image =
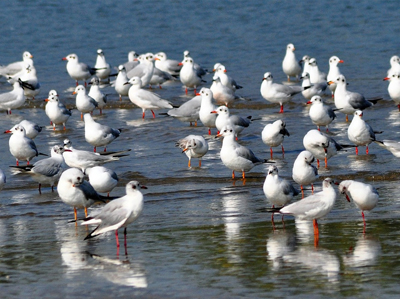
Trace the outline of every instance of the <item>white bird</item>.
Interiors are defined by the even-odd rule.
[[[180,64],[180,61],[168,59],[166,53],[162,52],[155,53],[155,57],[158,58],[155,62],[155,67],[174,76],[179,76],[180,71],[182,67]]]
[[[309,73],[310,68],[309,61],[312,58],[308,55],[304,55],[302,59],[300,60],[300,64],[303,64],[303,71],[301,72],[305,73]]]
[[[21,173],[30,175],[34,181],[39,183],[38,190],[41,195],[41,188],[42,184],[49,184],[51,187],[53,193],[54,191],[54,187],[56,183],[59,179],[62,173],[67,167],[64,161],[62,154],[64,150],[61,146],[56,145],[51,148],[51,157],[37,161],[33,165],[19,166],[11,166],[13,169],[13,173],[16,174]]]
[[[310,77],[310,81],[312,84],[324,82],[322,83],[326,84],[326,77],[327,77],[325,73],[320,71],[318,66],[317,61],[315,58],[310,58],[309,62],[309,70],[308,72]]]
[[[88,65],[84,63],[80,62],[78,56],[75,54],[70,54],[65,57],[61,59],[67,61],[66,68],[68,73],[70,77],[76,81],[76,86],[79,86],[78,81],[82,80],[85,81],[85,85],[86,87],[86,82],[90,77],[96,73],[96,70]]]
[[[233,92],[244,87],[238,85],[234,79],[227,74],[227,71],[225,66],[219,63],[214,66],[214,72],[218,75],[222,85],[226,86],[227,87],[233,91]]]
[[[128,61],[123,64],[123,65],[125,68],[126,72],[128,72],[134,68],[138,65],[139,65],[139,62],[137,58],[138,58],[139,54],[138,54],[134,51],[130,51],[128,54]]]
[[[217,116],[218,115],[210,112],[217,110],[216,109],[217,107],[212,103],[213,95],[212,91],[208,88],[203,87],[200,91],[199,95],[201,96],[201,104],[199,112],[199,116],[200,120],[204,126],[209,128],[208,133],[210,136],[211,134],[211,128],[215,128],[216,127],[215,123]]]
[[[26,65],[27,64],[33,65],[33,56],[30,52],[27,51],[23,52],[22,57],[23,60],[21,61],[14,62],[4,66],[5,65],[0,66],[0,76],[4,76],[6,77],[14,75],[22,70]]]
[[[309,73],[305,73],[303,72],[301,77],[299,78],[303,80],[302,83],[302,87],[308,87],[308,88],[302,91],[302,95],[307,99],[309,100],[314,96],[318,95],[319,96],[324,95],[327,87],[328,86],[326,82],[311,83]]]
[[[3,190],[4,186],[6,183],[6,176],[2,169],[0,169],[0,191]]]
[[[338,188],[340,193],[345,194],[347,200],[350,202],[350,199],[348,193],[350,193],[350,195],[356,205],[361,211],[363,221],[364,225],[364,230],[366,225],[364,211],[368,211],[373,209],[377,205],[379,198],[379,194],[375,188],[371,185],[353,180],[345,180],[340,183]]]
[[[283,71],[287,76],[288,80],[289,83],[290,81],[290,77],[296,77],[298,81],[298,79],[302,71],[302,70],[301,66],[296,58],[295,53],[294,54],[295,49],[294,45],[290,43],[290,44],[287,45],[286,49],[286,53],[282,63],[282,67]]]
[[[366,100],[364,96],[358,93],[349,91],[347,89],[347,84],[346,79],[343,75],[339,75],[335,80],[327,82],[329,86],[334,83],[336,84],[335,96],[334,99],[335,105],[338,110],[346,115],[346,121],[348,121],[348,115],[353,114],[357,110],[363,110],[372,106],[378,101],[380,100],[380,98],[371,100]]]
[[[59,98],[57,94],[53,95],[51,95],[46,99],[45,100],[47,103],[45,107],[45,112],[49,119],[50,119],[51,123],[53,126],[53,130],[55,130],[56,125],[62,124],[63,125],[63,129],[66,130],[66,123],[71,115],[72,114],[70,109],[67,109],[65,105],[59,101]]]
[[[230,112],[228,107],[224,106],[220,106],[215,110],[210,113],[215,113],[218,115],[215,121],[215,125],[218,131],[222,131],[223,127],[229,126],[233,128],[235,132],[236,136],[240,133],[251,124],[251,116],[246,117],[248,118],[243,118],[237,115],[230,115]]]
[[[390,68],[387,72],[387,77],[389,77],[394,73],[399,73],[400,71],[400,57],[396,55],[395,55],[391,57],[390,62],[391,67]]]
[[[191,57],[187,57],[179,64],[183,66],[182,67],[180,71],[180,75],[179,76],[182,83],[185,87],[185,91],[186,95],[188,92],[188,88],[194,88],[194,92],[196,95],[196,90],[198,86],[202,83],[203,79],[199,76],[194,67],[194,62],[192,58]]]
[[[154,72],[154,56],[151,52],[146,54],[140,55],[138,58],[140,62],[140,64],[128,72],[127,73],[127,77],[131,79],[134,77],[138,77],[141,79],[142,85],[143,88],[147,86],[149,84]]]
[[[267,200],[271,203],[273,208],[275,207],[280,207],[284,206],[290,202],[293,198],[293,197],[298,195],[299,191],[295,188],[293,186],[289,181],[280,177],[279,178],[278,169],[275,165],[269,165],[267,175],[263,185],[263,190]],[[273,213],[271,217],[273,223]]]
[[[366,146],[366,154],[369,154],[368,145],[374,141],[376,141],[375,134],[381,132],[374,132],[370,125],[362,119],[363,113],[360,109],[354,112],[354,116],[348,128],[348,139],[356,145],[356,153],[358,156],[358,146]]]
[[[96,167],[87,168],[85,172],[88,176],[89,182],[98,193],[107,193],[107,196],[117,185],[119,180],[117,174],[112,170],[103,166],[94,166]]]
[[[151,89],[152,84],[153,85],[158,85],[161,90],[162,88],[162,84],[163,84],[168,81],[175,80],[176,80],[172,75],[167,72],[161,70],[156,67],[154,67],[153,74],[151,78],[149,84]],[[159,58],[155,58],[155,61],[159,60],[157,59]]]
[[[168,101],[163,99],[158,95],[152,92],[142,89],[142,80],[138,77],[133,77],[127,82],[132,85],[129,90],[129,98],[131,102],[141,108],[143,112],[142,117],[144,120],[146,109],[150,109],[153,115],[153,118],[156,118],[153,110],[158,109],[163,109],[161,108],[169,109],[173,108],[172,104]]]
[[[169,110],[166,114],[180,120],[180,121],[185,122],[190,122],[191,126],[193,121],[197,127],[197,122],[200,118],[199,117],[200,106],[201,108],[202,97],[199,95],[197,95],[177,108],[173,108]]]
[[[88,96],[94,99],[97,103],[97,107],[98,107],[100,111],[100,116],[102,113],[102,109],[106,106],[107,102],[107,95],[103,93],[100,89],[100,79],[96,76],[92,78],[90,83],[89,83],[91,86],[89,91]]]
[[[6,130],[5,133],[9,133],[13,135],[11,135],[9,141],[9,148],[10,152],[16,159],[16,165],[19,166],[19,161],[27,161],[27,165],[29,165],[30,160],[39,155],[39,153],[33,140],[27,137],[24,127],[20,125],[16,125],[9,130]]]
[[[329,71],[327,77],[327,81],[333,81],[341,75],[341,73],[338,65],[339,63],[343,63],[344,61],[340,59],[336,56],[332,56],[329,60]],[[331,90],[332,96],[333,97],[334,97],[334,93],[336,88],[336,84],[334,83],[329,85],[329,89]]]
[[[85,140],[94,147],[94,152],[96,152],[96,147],[104,146],[104,152],[106,152],[106,147],[113,141],[120,136],[121,129],[115,129],[110,127],[106,125],[101,124],[95,121],[89,113],[84,114],[85,132]]]
[[[66,164],[70,167],[80,168],[84,172],[88,168],[102,165],[109,162],[118,161],[120,157],[127,155],[123,153],[127,151],[114,152],[110,152],[102,154],[87,151],[83,150],[79,150],[72,147],[71,141],[68,139],[64,139],[64,147],[70,151],[64,151],[63,156]]]
[[[395,103],[398,107],[398,108],[400,112],[400,71],[396,72],[391,72],[391,76],[390,77],[386,77],[382,80],[389,80],[388,91],[390,97]]]
[[[96,201],[103,202],[105,197],[100,196],[94,189],[88,181],[84,180],[84,173],[80,169],[76,168],[69,168],[63,172],[59,180],[57,187],[57,191],[62,201],[67,204],[73,207],[74,211],[75,220],[77,220],[77,209],[85,209],[85,215],[87,218],[87,208],[94,204]]]
[[[213,77],[213,82],[211,86],[210,85],[210,89],[213,93],[213,96],[217,104],[222,105],[227,105],[225,106],[231,105],[234,101],[236,97],[233,89],[225,85],[221,82],[220,74],[219,73],[215,73]]]
[[[313,220],[314,224],[314,235],[318,235],[319,233],[317,220],[327,215],[332,209],[337,197],[336,191],[332,185],[336,183],[330,178],[325,178],[322,184],[322,191],[309,196],[301,200],[284,207],[278,211],[285,215],[293,215],[296,219],[303,220]]]
[[[127,226],[138,218],[142,211],[143,207],[143,195],[139,190],[148,188],[140,185],[138,181],[130,181],[126,186],[126,195],[122,197],[115,199],[104,206],[99,213],[93,215],[86,218],[80,225],[88,225],[93,224],[98,226],[90,233],[86,236],[85,240],[110,231],[115,230],[117,248],[119,248],[118,231],[119,228],[124,227],[124,237],[125,253],[127,256],[127,243],[126,239],[127,231]]]
[[[119,95],[120,102],[121,100],[122,102],[122,96],[128,96],[129,92],[130,85],[126,84],[125,83],[129,81],[129,78],[127,76],[126,69],[123,65],[119,65],[118,69],[118,73],[117,77],[115,81],[115,86],[114,84],[115,89]]]
[[[310,87],[292,86],[285,85],[273,83],[273,77],[270,72],[266,72],[263,78],[260,90],[262,97],[268,101],[274,103],[280,103],[280,109],[279,113],[283,113],[283,104],[290,101],[294,95],[301,92]]]
[[[318,95],[316,95],[311,98],[312,99],[306,103],[311,105],[311,106],[309,110],[309,116],[312,122],[317,126],[318,130],[320,130],[320,126],[325,126],[326,128],[327,133],[328,131],[328,126],[336,117],[336,115],[332,108],[331,108],[323,103],[322,98]]]
[[[189,135],[184,138],[179,140],[176,142],[176,146],[180,147],[184,153],[185,153],[189,160],[188,165],[189,169],[191,166],[191,159],[194,158],[198,158],[199,160],[199,167],[201,167],[201,160],[203,156],[207,153],[209,148],[208,145],[207,141],[205,140],[203,136],[197,135]]]
[[[8,115],[12,113],[12,109],[16,109],[19,108],[24,105],[26,98],[24,92],[24,87],[28,88],[28,86],[20,80],[13,84],[13,90],[11,91],[0,94],[0,109],[6,110]]]
[[[220,153],[220,157],[224,165],[228,168],[232,170],[232,178],[235,179],[235,171],[242,171],[242,178],[245,179],[245,172],[249,171],[255,166],[263,163],[267,163],[269,160],[257,158],[251,150],[246,147],[241,145],[235,141],[235,133],[234,128],[230,126],[225,126],[216,137],[223,137],[222,145]]]
[[[31,121],[27,120],[23,120],[18,124],[24,127],[26,134],[27,137],[33,139],[42,131],[42,127]]]
[[[111,73],[111,67],[109,63],[107,63],[104,53],[102,49],[98,49],[97,51],[97,55],[96,62],[94,67],[96,71],[96,76],[101,80],[107,80],[109,83],[109,77]]]
[[[81,119],[83,119],[83,114],[86,113],[92,113],[97,106],[98,108],[98,103],[91,97],[86,94],[86,90],[84,86],[82,85],[78,85],[73,93],[74,94],[76,94],[76,105],[77,109],[81,112]]]
[[[293,165],[292,173],[292,177],[294,181],[300,185],[303,198],[304,194],[303,186],[308,185],[312,185],[312,193],[313,191],[313,184],[319,176],[317,168],[312,164],[314,161],[314,157],[311,152],[305,150],[300,153],[297,157]]]
[[[272,123],[266,125],[263,130],[261,134],[261,136],[263,143],[271,147],[270,148],[271,160],[273,157],[273,152],[272,148],[281,145],[282,150],[282,154],[284,157],[284,149],[283,144],[284,136],[291,136],[286,128],[286,126],[285,122],[279,119]]]
[[[198,63],[194,62],[193,65],[196,72],[199,77],[201,77],[205,76],[208,72],[208,70],[201,67]],[[189,57],[193,59],[190,55],[190,52],[187,50],[186,49],[183,53],[184,55],[183,60],[184,60]]]
[[[20,80],[26,85],[24,86],[29,86],[29,88],[24,88],[24,93],[26,98],[34,99],[38,94],[39,94],[41,85],[38,79],[36,69],[33,65],[27,64],[26,65],[22,71],[16,74],[11,77],[8,77],[8,83],[13,84],[19,80]]]

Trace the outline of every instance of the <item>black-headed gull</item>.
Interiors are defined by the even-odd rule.
[[[134,77],[138,77],[141,79],[142,85],[143,88],[147,86],[149,84],[154,72],[154,55],[151,53],[147,53],[139,56],[138,59],[140,62],[140,64],[128,72],[127,71],[127,76],[130,80]]]
[[[188,162],[188,166],[190,169],[191,165],[191,159],[194,158],[198,158],[199,160],[199,167],[201,167],[201,160],[203,156],[207,153],[209,148],[208,145],[207,141],[205,140],[203,136],[197,135],[189,135],[184,138],[179,140],[176,142],[176,146],[180,147],[184,153],[185,153],[189,160]]]
[[[391,72],[391,73],[390,77],[385,77],[383,80],[387,81],[388,79],[389,83],[388,88],[388,92],[390,97],[395,103],[398,107],[398,108],[400,112],[400,70],[397,72]]]
[[[30,160],[39,155],[39,153],[33,140],[27,137],[24,127],[20,125],[16,125],[9,130],[6,130],[5,133],[9,133],[13,135],[11,135],[9,141],[9,148],[10,152],[16,159],[16,165],[19,166],[19,161],[27,161],[28,166],[30,161]]]
[[[27,120],[23,120],[18,124],[21,125],[25,128],[26,135],[28,138],[35,139],[40,132],[42,131],[42,127],[35,123],[31,121]]]
[[[328,82],[328,85],[336,84],[336,87],[334,95],[334,102],[337,109],[342,113],[346,114],[346,121],[348,121],[348,115],[353,114],[357,110],[363,110],[372,106],[378,101],[383,98],[379,98],[368,100],[360,93],[352,92],[347,90],[347,83],[346,79],[344,75],[339,75],[336,79]]]
[[[65,149],[57,145],[54,145],[51,150],[51,157],[40,160],[36,162],[32,165],[20,166],[11,166],[13,174],[21,173],[30,175],[33,180],[39,184],[38,189],[41,195],[41,188],[42,184],[49,184],[51,187],[53,193],[54,191],[54,187],[56,183],[59,179],[62,173],[67,166],[64,162],[62,154]]]
[[[142,211],[143,207],[143,195],[140,191],[140,189],[147,189],[147,187],[143,186],[142,187],[138,181],[130,181],[126,186],[126,195],[122,197],[115,199],[104,206],[99,213],[95,214],[84,219],[81,225],[88,225],[93,224],[98,226],[90,233],[86,236],[85,240],[110,231],[115,230],[117,247],[119,248],[118,231],[119,228],[124,227],[124,236],[125,254],[127,254],[127,243],[126,239],[127,231],[127,226],[138,218]]]
[[[361,211],[364,227],[365,229],[366,224],[365,220],[364,211],[368,211],[373,209],[377,205],[379,198],[379,193],[372,185],[360,182],[353,180],[345,180],[340,183],[338,188],[340,193],[345,194],[347,200],[350,202],[350,198],[348,192],[356,205]]]
[[[387,77],[390,77],[393,73],[397,72],[396,73],[400,72],[400,57],[396,55],[395,55],[391,57],[390,61],[390,65],[391,65],[390,69],[388,69],[387,73]]]
[[[338,64],[340,63],[344,63],[344,61],[340,59],[336,56],[332,56],[329,60],[329,71],[327,77],[327,81],[334,81],[341,73]],[[329,89],[331,90],[332,96],[333,97],[334,97],[334,93],[336,88],[336,84],[334,83],[329,85]]]
[[[70,109],[67,109],[65,105],[59,101],[59,98],[57,94],[53,95],[49,95],[49,97],[45,100],[47,103],[45,107],[45,112],[53,126],[53,130],[55,130],[56,125],[60,125],[61,124],[63,125],[63,129],[66,130],[66,123],[72,114]]]
[[[153,110],[158,109],[163,109],[161,108],[169,109],[173,108],[172,104],[168,101],[163,99],[157,94],[147,90],[143,89],[141,78],[137,77],[133,77],[125,84],[131,84],[129,91],[129,98],[131,102],[142,109],[142,117],[144,120],[146,109],[150,109],[154,119],[155,115]]]
[[[26,85],[24,86],[29,86],[29,88],[24,88],[24,93],[26,98],[33,99],[39,94],[41,86],[37,76],[36,69],[33,65],[27,64],[25,68],[19,73],[18,73],[11,77],[8,77],[8,81],[10,84],[14,84],[16,82],[20,80],[21,81]]]
[[[201,107],[202,98],[199,94],[194,97],[180,106],[179,107],[170,109],[166,114],[175,118],[183,122],[190,122],[190,127],[192,124],[193,121],[196,127],[197,126],[197,122],[200,118],[199,117],[200,106]]]
[[[287,45],[286,49],[286,53],[282,63],[282,67],[283,71],[286,75],[288,80],[289,83],[290,81],[290,77],[294,77],[298,80],[302,70],[301,66],[296,58],[295,53],[294,54],[295,49],[294,45],[290,43],[290,44]]]
[[[243,88],[242,86],[238,85],[234,79],[227,74],[227,71],[225,66],[219,63],[214,66],[214,71],[217,75],[218,74],[220,80],[223,85],[229,88],[233,91]]]
[[[318,95],[319,96],[324,95],[325,91],[327,87],[328,86],[326,82],[311,83],[309,73],[305,72],[303,72],[301,77],[299,78],[302,79],[302,87],[310,87],[302,91],[302,95],[307,99],[309,100],[314,96]]]
[[[96,70],[88,65],[84,63],[80,62],[77,54],[70,54],[65,57],[61,59],[67,61],[66,68],[68,73],[70,77],[76,81],[76,86],[80,85],[79,84],[78,81],[84,81],[86,87],[86,82],[90,77],[96,73]]]
[[[98,77],[94,76],[91,80],[89,84],[91,85],[88,95],[90,97],[94,99],[97,103],[97,107],[98,107],[100,111],[100,116],[102,113],[102,109],[106,106],[107,102],[107,95],[103,93],[100,89],[100,80]]]
[[[20,61],[14,62],[4,66],[0,66],[0,76],[4,76],[6,77],[14,75],[19,72],[25,67],[26,67],[26,64],[33,65],[33,56],[30,52],[26,51],[24,51],[22,55],[22,61]]]
[[[104,53],[102,49],[98,49],[97,52],[96,62],[94,66],[94,67],[96,71],[96,76],[101,80],[107,80],[109,83],[109,77],[111,73],[111,67],[109,63],[107,63]]]
[[[6,110],[7,114],[11,114],[12,113],[12,109],[16,109],[19,108],[24,105],[26,98],[24,92],[24,88],[28,88],[27,85],[20,80],[16,81],[18,82],[13,83],[13,90],[11,91],[0,94],[0,109]]]
[[[299,154],[294,162],[292,170],[292,176],[293,180],[301,186],[302,197],[304,197],[304,191],[303,186],[308,185],[312,185],[312,193],[313,191],[313,184],[317,179],[319,177],[317,168],[312,164],[315,159],[311,152],[305,150]]]
[[[327,75],[324,72],[320,71],[318,66],[316,58],[310,58],[309,62],[309,68],[308,72],[309,74],[311,84],[320,83],[326,84],[326,79]]]
[[[134,51],[130,51],[129,53],[128,51],[128,61],[123,64],[123,65],[125,68],[126,72],[128,72],[134,68],[140,63],[137,58],[139,57],[139,54]]]
[[[270,72],[266,72],[263,78],[260,90],[262,97],[266,100],[273,103],[280,103],[280,109],[279,113],[283,113],[283,104],[289,102],[295,94],[297,94],[310,87],[295,86],[291,86],[274,83],[272,74]]]
[[[298,62],[303,65],[303,71],[301,72],[305,73],[309,73],[310,66],[309,64],[309,60],[312,58],[308,55],[304,55],[302,59]]]
[[[373,142],[376,141],[375,134],[380,132],[374,132],[371,126],[362,119],[363,113],[360,109],[354,112],[354,116],[348,128],[348,139],[356,145],[356,153],[358,156],[358,146],[366,146],[366,154],[369,154],[368,145]]]
[[[331,122],[336,118],[336,115],[332,108],[324,104],[322,98],[318,95],[316,95],[311,98],[312,99],[306,103],[312,106],[310,107],[309,112],[309,118],[310,116],[312,122],[317,126],[318,130],[320,130],[320,126],[325,126],[326,128],[327,133],[328,131],[328,127]]]
[[[101,124],[95,121],[89,113],[84,114],[85,132],[85,140],[94,147],[94,152],[96,152],[96,147],[100,147],[104,146],[104,150],[106,153],[106,148],[108,144],[115,140],[115,139],[120,136],[121,129],[115,129],[110,127],[106,125]]]
[[[327,215],[332,209],[337,197],[336,191],[332,184],[336,183],[330,178],[325,178],[322,184],[322,191],[316,193],[305,198],[301,200],[286,206],[279,210],[280,213],[286,215],[293,215],[296,219],[303,220],[313,220],[314,224],[314,234],[318,235],[319,233],[317,220]]]
[[[298,195],[299,191],[295,188],[293,186],[289,181],[280,177],[278,173],[278,168],[274,165],[270,165],[267,171],[267,175],[263,185],[263,190],[267,200],[271,203],[273,208],[276,207],[280,207],[284,206],[290,202],[293,198],[293,197]],[[271,218],[273,222],[273,213]]]
[[[234,90],[224,85],[221,81],[220,75],[219,73],[215,73],[213,77],[213,82],[211,86],[210,85],[210,89],[213,93],[213,96],[217,104],[229,106],[233,103],[236,97],[234,93]]]
[[[193,66],[198,76],[202,77],[206,75],[208,72],[208,70],[203,68],[203,67],[198,64],[199,63],[194,62]],[[184,56],[183,59],[184,60],[189,57],[193,59],[190,55],[190,51],[186,50],[183,53]]]
[[[251,124],[252,118],[251,116],[244,118],[237,115],[231,115],[228,107],[224,106],[220,106],[215,110],[210,113],[215,113],[218,115],[215,121],[216,128],[220,131],[226,126],[230,126],[234,128],[236,136],[241,133],[241,132]]]
[[[220,153],[220,157],[224,165],[228,168],[232,170],[232,178],[235,179],[235,171],[239,171],[242,172],[242,178],[245,179],[245,173],[251,170],[254,166],[269,162],[267,159],[261,159],[255,156],[255,155],[251,150],[246,147],[241,145],[235,141],[235,133],[234,128],[230,126],[225,126],[216,137],[223,137],[222,145]]]
[[[291,136],[286,128],[286,123],[283,121],[279,119],[272,123],[266,125],[263,130],[261,134],[262,141],[267,145],[270,146],[270,150],[271,160],[273,157],[273,152],[272,148],[281,145],[282,150],[282,154],[284,157],[284,149],[283,144],[284,136]]]
[[[122,96],[128,96],[129,92],[130,85],[124,84],[129,81],[129,80],[127,76],[126,69],[123,65],[119,65],[118,70],[118,74],[114,84],[114,87],[119,96],[120,101],[122,101]]]
[[[191,57],[187,57],[179,64],[182,65],[182,66],[179,77],[181,82],[185,87],[185,91],[186,95],[188,92],[188,88],[194,88],[194,92],[196,95],[196,90],[198,86],[200,86],[203,81],[196,71],[194,66],[194,62],[192,58]]]
[[[105,202],[105,197],[100,196],[94,189],[88,181],[84,180],[84,173],[80,169],[76,168],[69,168],[63,172],[59,180],[57,187],[57,191],[62,201],[67,204],[74,208],[74,212],[75,220],[77,220],[77,209],[85,209],[85,215],[87,218],[87,208],[94,204],[96,202]]]
[[[180,71],[182,67],[182,65],[180,65],[180,61],[169,59],[168,58],[165,52],[159,52],[154,55],[157,59],[155,62],[155,67],[174,76],[179,76]]]
[[[88,176],[89,181],[95,190],[99,193],[106,193],[109,197],[109,193],[117,186],[119,180],[117,174],[112,170],[103,166],[94,166],[96,167],[87,168],[85,172]]]
[[[210,112],[214,111],[217,107],[212,103],[213,95],[212,91],[208,88],[203,87],[198,95],[202,96],[201,97],[201,103],[199,112],[199,116],[200,120],[206,128],[207,126],[208,128],[208,134],[211,135],[211,128],[215,128],[216,127],[215,123],[217,116],[218,115]]]
[[[154,85],[158,85],[161,90],[162,88],[162,84],[163,84],[168,81],[170,81],[177,80],[177,79],[167,72],[161,70],[156,67],[154,67],[154,69],[153,74],[149,83],[150,87],[150,88]],[[159,60],[157,59],[159,58],[155,58],[155,61]]]
[[[92,113],[97,106],[98,108],[98,102],[91,97],[86,94],[86,88],[82,85],[78,85],[73,93],[74,94],[76,94],[76,105],[77,109],[81,112],[81,119],[83,119],[83,114],[86,113]]]

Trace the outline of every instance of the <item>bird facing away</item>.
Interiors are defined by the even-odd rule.
[[[282,151],[282,156],[284,156],[284,149],[283,144],[284,136],[291,136],[286,128],[286,126],[285,122],[279,119],[272,123],[266,125],[263,130],[261,134],[262,140],[266,145],[270,146],[270,150],[271,160],[273,157],[273,152],[272,148],[281,145]]]
[[[188,165],[189,169],[191,166],[191,159],[194,158],[198,158],[199,160],[199,167],[201,167],[201,160],[204,155],[208,152],[208,148],[209,148],[207,141],[205,140],[203,136],[197,135],[189,135],[184,138],[179,140],[176,142],[176,146],[180,147],[184,153],[185,153],[189,160]]]

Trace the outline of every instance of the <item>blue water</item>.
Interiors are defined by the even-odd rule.
[[[6,172],[8,183],[0,195],[0,280],[1,298],[74,298],[78,297],[203,298],[327,297],[394,297],[399,293],[398,280],[400,270],[398,250],[399,228],[398,171],[400,164],[397,158],[376,145],[370,145],[370,155],[355,156],[352,151],[331,158],[329,170],[320,169],[321,178],[329,176],[339,179],[350,178],[368,182],[380,189],[380,203],[367,217],[367,233],[363,235],[360,211],[339,195],[334,210],[321,222],[319,247],[315,248],[311,231],[288,218],[284,228],[278,219],[276,230],[271,229],[270,216],[262,210],[267,206],[262,189],[266,171],[265,166],[258,166],[250,172],[245,185],[239,180],[231,182],[229,170],[219,160],[220,142],[210,139],[210,151],[204,158],[202,168],[187,169],[187,158],[173,145],[176,140],[190,134],[207,134],[204,127],[191,127],[174,119],[162,117],[141,119],[141,111],[126,99],[120,104],[113,87],[104,87],[111,103],[103,116],[94,115],[98,121],[127,129],[108,149],[132,148],[131,156],[108,166],[117,172],[121,180],[113,195],[123,195],[125,183],[135,178],[150,188],[145,193],[145,208],[140,218],[128,228],[128,256],[117,256],[113,232],[90,241],[82,241],[89,229],[66,223],[72,216],[72,209],[64,204],[47,186],[39,196],[36,184],[28,178],[11,175],[8,166],[16,163],[8,150],[8,135],[0,136],[0,167]],[[302,96],[296,96],[282,115],[277,114],[279,107],[264,100],[259,91],[263,74],[270,70],[277,82],[286,80],[281,65],[287,43],[295,44],[297,59],[306,54],[317,59],[321,69],[328,73],[328,58],[335,54],[346,62],[340,66],[349,83],[349,89],[363,93],[366,97],[383,96],[385,100],[365,113],[365,117],[374,129],[384,131],[382,139],[399,139],[398,109],[389,99],[385,78],[391,56],[398,54],[398,1],[353,2],[335,1],[255,1],[251,3],[202,1],[121,1],[83,2],[15,1],[3,5],[0,14],[1,41],[0,64],[19,60],[24,50],[32,52],[42,89],[36,100],[0,119],[0,128],[6,131],[25,117],[46,127],[35,141],[41,151],[47,152],[51,145],[69,137],[79,148],[92,149],[83,138],[83,125],[76,110],[67,124],[67,132],[53,131],[44,112],[44,100],[50,89],[56,89],[65,103],[74,105],[75,97],[71,95],[75,82],[68,76],[62,57],[75,52],[82,61],[94,66],[98,47],[104,50],[108,62],[116,67],[127,60],[127,53],[132,50],[141,53],[165,51],[170,58],[182,60],[184,50],[189,50],[194,60],[210,70],[217,61],[225,64],[229,73],[244,88],[238,93],[250,100],[237,102],[232,109],[233,113],[261,119],[243,132],[242,142],[260,156],[268,157],[269,151],[259,137],[264,125],[283,117],[291,134],[285,141],[286,156],[282,158],[279,150],[275,160],[283,177],[290,178],[293,161],[302,149],[302,136],[312,128]],[[178,105],[188,99],[178,81],[156,92]],[[348,144],[344,115],[339,114],[331,129],[338,139]],[[0,85],[1,93],[11,89],[2,78]],[[207,75],[205,87],[211,85],[212,75]]]

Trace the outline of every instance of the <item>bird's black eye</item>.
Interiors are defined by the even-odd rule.
[[[342,82],[345,82],[344,78],[343,80],[342,78]]]
[[[136,185],[134,185],[133,184],[132,189],[136,189]]]
[[[230,132],[233,132],[233,130],[230,130]]]
[[[196,146],[198,144],[195,143],[192,145]]]
[[[80,181],[82,179],[79,177],[77,177],[77,180]]]

